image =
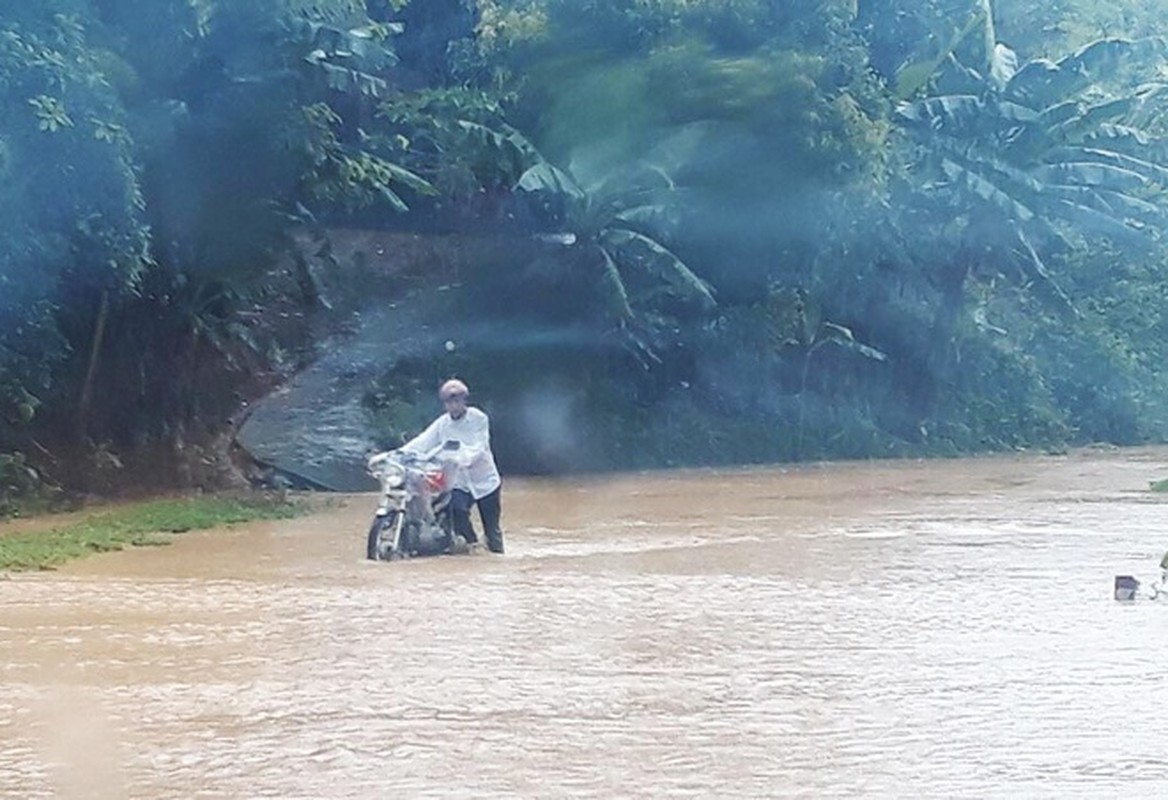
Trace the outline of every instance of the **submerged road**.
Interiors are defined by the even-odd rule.
[[[419,357],[440,365],[452,355],[446,344],[503,359],[518,348],[557,345],[582,345],[595,337],[591,332],[570,326],[529,323],[463,323],[455,312],[455,291],[428,296],[423,300],[408,299],[360,313],[354,333],[324,346],[320,357],[278,390],[256,402],[237,432],[236,441],[261,464],[278,469],[297,486],[319,490],[353,492],[373,490],[377,484],[364,472],[368,454],[392,445],[379,434],[364,403],[365,393],[399,361]],[[537,437],[548,424],[546,408],[518,409],[524,429]],[[546,437],[557,443],[563,434],[553,429]],[[441,414],[441,407],[434,399],[433,415]]]
[[[1110,598],[1116,572],[1151,578],[1168,543],[1168,498],[1148,492],[1148,481],[1166,476],[1167,450],[1079,451],[1063,457],[1021,457],[645,474],[575,482],[508,482],[503,506],[509,553],[374,565],[361,559],[372,496],[347,494],[309,518],[181,535],[173,546],[98,556],[57,572],[0,579],[0,796],[16,798],[361,798],[447,796],[504,797],[1168,797],[1168,754],[1162,728],[1168,693],[1162,651],[1168,608],[1152,602],[1118,604]]]

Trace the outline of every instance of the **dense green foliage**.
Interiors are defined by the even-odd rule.
[[[501,397],[549,376],[589,411],[592,441],[640,442],[649,460],[717,460],[851,456],[1163,439],[1166,428],[1164,191],[1168,186],[1164,91],[1168,10],[1163,0],[1108,5],[1089,0],[425,0],[0,0],[0,203],[8,233],[0,244],[0,451],[91,440],[130,447],[222,423],[234,400],[204,389],[224,372],[243,376],[288,357],[279,326],[252,324],[270,311],[305,320],[328,310],[319,261],[291,251],[291,230],[309,228],[327,264],[329,227],[389,227],[416,232],[496,232],[562,243],[521,265],[487,262],[467,277],[477,296],[468,313],[557,321],[592,338],[549,362],[536,350],[511,355],[518,368],[485,371],[484,382]],[[6,493],[24,489],[37,470],[13,457],[0,472]],[[614,444],[597,464],[630,463]],[[377,403],[399,403],[384,386]]]

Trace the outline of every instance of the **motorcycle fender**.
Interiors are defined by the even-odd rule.
[[[375,516],[379,518],[385,517],[398,510],[399,506],[394,497],[390,496],[383,497],[377,508]]]

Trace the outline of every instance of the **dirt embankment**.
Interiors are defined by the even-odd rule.
[[[185,331],[166,297],[151,304],[147,296],[118,311],[125,318],[112,318],[98,359],[91,406],[84,422],[88,434],[79,437],[77,409],[65,403],[44,412],[19,448],[24,455],[34,491],[39,479],[42,496],[17,505],[29,510],[68,506],[78,499],[144,497],[175,490],[238,488],[264,479],[267,471],[236,443],[236,433],[259,401],[277,391],[321,356],[334,350],[358,329],[361,310],[386,306],[411,294],[427,294],[459,283],[468,272],[523,245],[500,237],[414,234],[355,229],[291,230],[288,250],[264,273],[247,286],[231,288],[242,297],[208,319],[214,329]],[[135,348],[159,351],[143,357]]]
[[[64,441],[46,441],[37,466],[57,484],[102,496],[137,496],[188,488],[212,490],[263,483],[273,478],[269,464],[259,461],[236,441],[238,432],[264,398],[279,392],[319,359],[345,347],[362,327],[362,315],[384,309],[409,298],[441,295],[484,267],[515,258],[534,244],[513,237],[448,234],[427,235],[357,229],[340,228],[311,231],[303,228],[289,233],[290,248],[258,282],[250,303],[234,311],[235,339],[206,344],[195,361],[199,375],[191,376],[193,415],[166,422],[167,435],[130,442],[96,441],[79,452]]]

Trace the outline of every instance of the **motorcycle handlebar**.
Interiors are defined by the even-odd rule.
[[[403,466],[408,466],[416,468],[423,468],[428,465],[439,466],[445,466],[448,460],[440,457],[443,453],[452,451],[444,444],[428,452],[419,454],[412,451],[397,449],[377,454],[369,458],[366,469],[375,476],[379,467],[392,460]]]

